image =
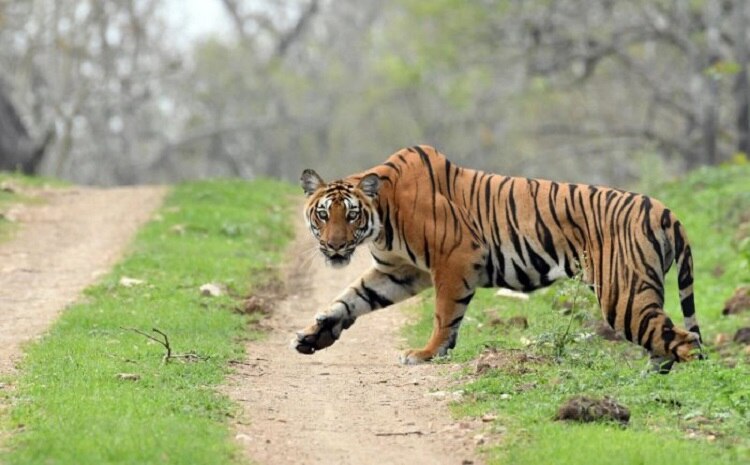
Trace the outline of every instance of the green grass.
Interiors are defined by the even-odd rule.
[[[722,317],[723,304],[738,284],[750,283],[750,245],[738,225],[750,221],[750,166],[733,166],[701,170],[648,194],[664,201],[686,225],[693,249],[696,275],[695,289],[697,313],[705,339],[709,341],[709,361],[677,365],[667,377],[646,372],[648,363],[641,349],[627,342],[609,342],[594,335],[587,324],[601,319],[593,294],[573,279],[532,294],[528,302],[496,297],[492,289],[478,292],[463,323],[452,361],[468,362],[459,382],[465,396],[452,407],[456,416],[498,415],[488,428],[498,434],[486,450],[490,463],[535,464],[578,464],[597,463],[628,464],[667,463],[715,465],[750,463],[750,365],[742,347],[730,343],[719,352],[710,343],[720,332],[731,334],[739,327],[750,326],[750,313]],[[559,406],[573,395],[612,396],[631,410],[630,424],[624,428],[614,424],[570,424],[552,420]],[[475,375],[471,362],[487,346],[497,347],[501,354],[531,354],[540,358],[538,363],[514,361],[506,368]],[[406,330],[412,346],[420,346],[427,340],[431,327],[432,302],[429,294],[419,309],[420,322]],[[667,287],[667,310],[681,322],[674,269]],[[520,315],[528,318],[529,329],[508,328],[490,323],[499,315],[504,318]]]
[[[256,335],[248,329],[248,318],[232,311],[238,304],[237,298],[269,278],[292,231],[286,208],[290,186],[269,181],[212,181],[177,185],[157,217],[140,232],[128,257],[100,282],[86,291],[83,301],[68,308],[44,338],[29,347],[13,391],[8,396],[12,406],[6,426],[12,433],[3,460],[11,464],[106,464],[111,463],[154,464],[214,464],[238,462],[238,455],[229,435],[226,418],[234,409],[229,401],[214,390],[227,374],[229,360],[243,357],[243,340]],[[122,327],[148,331],[156,327],[167,334],[175,352],[194,352],[208,360],[191,362],[177,361],[163,363],[164,347]],[[231,290],[226,296],[201,297],[198,286],[208,282],[221,283]],[[122,277],[141,279],[146,283],[128,288],[118,283]],[[120,372],[139,375],[136,381],[117,379]]]
[[[0,184],[7,183],[28,187],[62,187],[69,186],[69,183],[55,178],[43,176],[29,176],[19,172],[0,171]]]

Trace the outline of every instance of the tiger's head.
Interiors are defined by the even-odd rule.
[[[374,173],[363,176],[356,184],[343,180],[326,183],[314,170],[308,169],[301,174],[301,185],[308,198],[304,211],[306,222],[313,235],[318,241],[320,250],[326,259],[326,263],[334,267],[342,267],[348,264],[356,247],[364,242],[377,236],[380,230],[380,221],[374,203],[380,188],[380,178]]]

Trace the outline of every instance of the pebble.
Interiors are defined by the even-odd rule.
[[[223,292],[222,288],[218,285],[214,283],[208,283],[201,285],[199,289],[202,296],[216,297],[221,296]]]
[[[124,276],[120,278],[119,283],[121,286],[129,288],[129,287],[133,287],[145,283],[145,281],[143,280]]]

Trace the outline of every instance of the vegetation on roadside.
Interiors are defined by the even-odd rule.
[[[176,186],[157,216],[138,235],[127,258],[85,293],[85,299],[66,310],[50,331],[39,341],[29,346],[13,389],[4,391],[11,408],[4,428],[12,432],[2,459],[9,464],[100,464],[117,463],[152,464],[218,464],[236,461],[237,453],[229,435],[226,420],[233,410],[229,401],[214,390],[227,373],[229,361],[243,357],[243,340],[256,334],[248,328],[248,321],[253,318],[235,310],[243,303],[239,300],[270,279],[284,246],[293,233],[287,209],[290,186],[270,181],[203,181]],[[161,337],[151,331],[153,327],[168,335],[172,351],[190,356],[164,361],[165,348],[130,328]],[[213,282],[226,291],[220,296],[201,296],[200,285]]]
[[[596,335],[601,316],[595,299],[587,287],[573,279],[533,293],[528,301],[496,297],[493,290],[478,292],[462,325],[457,347],[449,358],[453,362],[466,362],[459,380],[464,396],[452,406],[456,416],[496,418],[488,428],[496,434],[486,449],[490,463],[536,464],[541,463],[571,464],[590,463],[629,464],[653,463],[708,464],[737,464],[750,462],[750,348],[730,341],[738,328],[750,326],[750,312],[722,316],[723,304],[740,284],[750,284],[750,193],[747,182],[750,177],[750,165],[700,169],[689,176],[647,193],[667,203],[687,227],[695,258],[697,315],[707,344],[709,360],[676,366],[668,376],[648,373],[648,361],[641,349],[631,343],[610,341]],[[631,418],[627,428],[614,423],[572,424],[552,420],[561,404],[577,394],[597,397],[610,396],[631,409]],[[432,302],[428,297],[420,308],[420,322],[407,330],[411,344],[418,345],[428,338],[432,322]],[[667,286],[667,312],[681,323],[675,273],[672,269]],[[528,319],[527,329],[520,317]]]

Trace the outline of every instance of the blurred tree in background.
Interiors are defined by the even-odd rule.
[[[400,147],[420,143],[433,144],[460,164],[504,173],[626,186],[645,176],[676,174],[702,164],[715,164],[750,151],[750,84],[747,71],[750,7],[745,0],[399,0],[336,1],[332,0],[212,0],[225,12],[227,33],[191,42],[168,28],[167,0],[0,0],[0,168],[17,167],[85,183],[112,184],[173,181],[206,176],[271,176],[295,180],[303,168],[312,166],[332,178],[372,166]]]

